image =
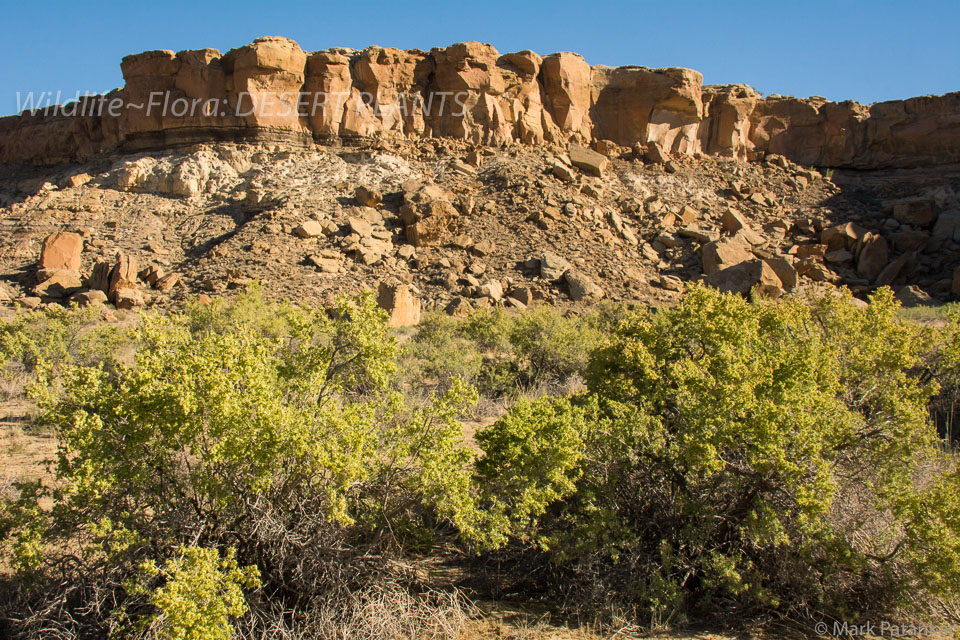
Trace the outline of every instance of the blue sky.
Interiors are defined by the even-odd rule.
[[[468,39],[492,43],[502,52],[531,49],[541,54],[564,50],[580,53],[592,64],[690,67],[701,71],[707,84],[746,82],[765,94],[813,95],[870,102],[960,90],[960,1],[914,0],[909,2],[844,0],[795,2],[734,0],[605,2],[598,0],[538,2],[467,1],[321,2],[179,2],[107,2],[0,0],[0,88],[0,115],[17,111],[17,92],[62,91],[64,95],[109,90],[122,84],[119,63],[122,55],[152,49],[217,48],[224,52],[266,34],[292,37],[307,51],[342,45],[357,48],[372,45],[427,49]]]

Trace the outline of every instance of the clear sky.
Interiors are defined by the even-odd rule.
[[[122,85],[119,61],[126,54],[153,49],[193,49],[211,47],[226,51],[266,34],[291,37],[309,51],[335,46],[362,47],[374,45],[427,49],[467,40],[489,42],[502,52],[531,49],[543,55],[561,50],[579,52],[591,64],[689,67],[701,71],[707,84],[746,82],[764,94],[821,95],[833,100],[854,99],[865,103],[960,90],[960,0],[805,0],[604,1],[594,0],[536,2],[485,0],[327,2],[175,1],[82,2],[77,0],[0,0],[0,115],[17,112],[17,92],[61,91],[71,98],[77,91],[99,93]]]

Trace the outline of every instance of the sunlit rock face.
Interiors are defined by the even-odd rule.
[[[223,55],[215,49],[146,52],[125,57],[121,63],[125,86],[105,96],[93,96],[63,107],[0,118],[0,163],[52,164],[83,160],[104,152],[163,147],[212,140],[263,140],[309,144],[379,137],[450,137],[487,145],[552,143],[650,145],[672,155],[714,154],[745,160],[758,153],[776,153],[800,163],[829,167],[874,168],[922,166],[960,162],[960,93],[864,105],[813,98],[763,97],[746,85],[703,86],[702,75],[690,69],[590,66],[581,56],[566,51],[542,57],[530,51],[502,54],[489,44],[466,42],[426,51],[371,47],[360,51],[336,47],[308,54],[294,40],[267,36]]]

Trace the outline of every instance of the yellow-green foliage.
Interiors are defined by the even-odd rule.
[[[236,546],[240,564],[260,567],[265,584],[292,590],[291,580],[302,580],[303,598],[321,597],[321,590],[338,586],[323,581],[324,566],[349,562],[347,549],[355,548],[357,557],[429,543],[430,529],[455,526],[471,536],[478,521],[473,504],[469,450],[463,443],[459,416],[477,397],[459,381],[425,407],[411,410],[390,386],[396,371],[397,342],[389,336],[385,313],[376,307],[370,295],[341,301],[332,314],[267,303],[254,291],[232,302],[165,316],[146,313],[131,334],[138,347],[134,362],[107,367],[69,362],[54,368],[41,362],[33,394],[58,441],[54,484],[22,492],[19,501],[6,503],[0,516],[0,530],[10,551],[17,551],[24,580],[39,571],[40,539],[51,548],[69,548],[88,566],[135,568],[146,557],[167,568],[167,585],[153,596],[170,638],[198,637],[183,617],[188,607],[211,608],[198,623],[205,629],[223,629],[221,610],[232,615],[234,596],[189,603],[205,591],[197,586],[226,572],[222,588],[235,595],[230,568],[213,566],[205,555]],[[181,547],[206,547],[209,551],[189,551],[179,560],[167,560],[155,550]],[[294,579],[285,573],[289,563],[306,563]],[[35,506],[45,498],[53,501],[53,510],[41,511]]]
[[[242,590],[260,587],[259,573],[255,566],[240,568],[235,558],[235,550],[230,547],[222,559],[217,549],[194,547],[180,547],[175,556],[168,559],[161,568],[152,560],[141,563],[138,578],[128,581],[127,590],[131,596],[145,596],[155,611],[136,624],[137,630],[143,636],[158,640],[230,640],[234,630],[231,620],[242,616],[248,611]]]
[[[63,365],[71,363],[109,363],[124,354],[118,352],[130,341],[124,329],[103,323],[100,310],[93,306],[85,308],[52,306],[48,308],[35,310],[20,310],[12,318],[0,321],[0,380],[30,382],[37,366],[42,361],[55,372]]]
[[[572,376],[582,374],[587,365],[590,353],[596,347],[609,320],[606,309],[583,315],[566,314],[549,306],[538,306],[524,312],[511,314],[500,307],[475,311],[465,318],[454,318],[441,314],[430,314],[425,319],[406,351],[404,362],[407,377],[421,384],[427,379],[443,390],[454,379],[459,378],[474,384],[482,395],[493,397],[506,396],[542,385],[561,382]]]
[[[58,617],[46,627],[42,615],[15,631],[34,638],[44,629],[142,634],[172,640],[228,638],[233,627],[255,619],[244,591],[260,585],[274,611],[304,610],[331,594],[367,588],[367,577],[390,565],[389,557],[430,553],[440,548],[498,549],[541,567],[524,578],[599,605],[635,612],[654,627],[692,616],[817,612],[847,618],[960,594],[960,474],[955,456],[938,437],[927,410],[938,386],[960,383],[960,318],[939,329],[903,320],[889,291],[881,290],[865,308],[845,296],[753,302],[694,286],[677,307],[658,311],[605,309],[579,317],[544,308],[517,315],[491,309],[460,320],[432,316],[403,353],[370,296],[342,300],[330,313],[265,302],[259,290],[169,316],[147,313],[121,338],[137,350],[129,361],[94,356],[88,312],[68,311],[31,316],[0,327],[0,347],[7,358],[37,370],[32,393],[58,442],[53,481],[17,485],[19,496],[0,502],[0,545],[15,574],[0,609],[11,620],[28,610]],[[478,460],[463,441],[459,418],[478,398],[469,381],[491,396],[580,376],[587,382],[583,393],[518,402],[493,425],[477,434]],[[443,392],[411,406],[398,388],[419,393],[428,387]]]
[[[900,602],[922,588],[939,597],[956,597],[960,585],[957,475],[929,470],[951,468],[940,452],[925,406],[937,386],[919,373],[929,336],[925,328],[899,319],[890,291],[879,291],[868,308],[857,308],[848,297],[755,303],[695,286],[675,309],[630,313],[594,357],[588,376],[588,393],[574,401],[595,417],[585,421],[570,410],[533,412],[522,404],[477,438],[486,452],[479,466],[483,481],[501,493],[490,500],[493,510],[508,506],[506,518],[513,523],[535,522],[516,532],[550,545],[556,564],[592,565],[618,598],[648,603],[661,600],[653,587],[680,588],[688,611],[713,613],[734,605],[747,608],[813,606],[839,614],[852,609]],[[853,602],[854,595],[881,585],[881,599]],[[503,481],[523,474],[535,468],[537,480]],[[668,575],[661,555],[664,548],[671,549]],[[522,446],[515,445],[518,422],[523,424]]]

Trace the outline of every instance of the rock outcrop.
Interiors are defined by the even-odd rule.
[[[804,165],[867,169],[960,163],[960,92],[869,105],[778,96],[763,97],[746,85],[703,86],[701,74],[690,69],[591,66],[580,56],[567,52],[541,57],[530,51],[501,54],[490,45],[470,42],[424,51],[372,47],[359,51],[337,47],[308,54],[290,39],[269,36],[224,54],[212,49],[149,52],[128,56],[121,63],[125,86],[106,95],[86,97],[77,102],[0,119],[0,163],[53,164],[84,161],[104,152],[164,148],[197,142],[231,140],[285,141],[302,145],[376,137],[450,137],[480,144],[549,143],[625,147],[662,157],[706,153],[744,159],[757,154],[779,154]]]

